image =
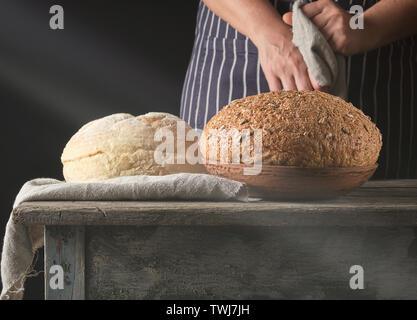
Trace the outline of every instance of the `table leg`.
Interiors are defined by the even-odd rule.
[[[81,226],[45,226],[45,300],[85,300],[85,247],[84,243],[85,235],[85,227]]]

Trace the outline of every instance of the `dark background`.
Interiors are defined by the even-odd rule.
[[[167,112],[178,115],[182,86],[193,43],[198,0],[176,1],[121,1],[85,0],[81,1],[67,0],[52,1],[40,0],[0,0],[0,104],[2,112],[1,139],[1,166],[2,170],[0,212],[0,236],[2,240],[15,196],[24,182],[37,177],[49,177],[63,179],[60,156],[67,141],[86,122],[114,113],[123,112],[139,115],[151,111]],[[49,25],[49,9],[54,3],[64,7],[64,30],[50,30]],[[43,299],[43,275],[27,280],[25,299]],[[41,269],[41,262],[36,267]]]

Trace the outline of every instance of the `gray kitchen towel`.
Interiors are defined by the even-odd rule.
[[[225,201],[229,200],[248,201],[248,193],[246,185],[242,183],[206,174],[197,174],[181,173],[163,176],[133,176],[119,177],[98,182],[80,183],[69,183],[47,178],[34,179],[25,183],[16,197],[13,208],[26,201],[43,201],[47,200],[64,201],[127,200],[190,200]],[[32,266],[34,254],[43,244],[43,231],[40,226],[34,227],[27,227],[15,221],[12,214],[7,224],[1,260],[1,274],[3,287],[0,298],[1,300],[14,299],[22,299],[25,279],[33,273]]]
[[[293,28],[293,42],[299,49],[306,63],[309,72],[314,79],[323,87],[328,87],[328,92],[347,100],[347,89],[345,63],[345,57],[340,54],[335,54],[331,47],[323,35],[311,20],[305,16],[301,8],[304,2],[299,0],[294,3],[292,20]]]

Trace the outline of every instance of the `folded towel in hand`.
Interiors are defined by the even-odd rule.
[[[335,53],[323,35],[311,20],[305,16],[301,8],[304,2],[299,0],[294,3],[292,20],[293,30],[293,44],[298,47],[303,57],[311,75],[321,86],[328,87],[328,92],[347,100],[347,86],[346,81],[345,58],[343,55]]]

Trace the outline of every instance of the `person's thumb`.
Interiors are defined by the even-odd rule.
[[[321,86],[314,78],[310,73],[309,71],[308,73],[310,80],[311,83],[313,87],[313,89],[321,91],[328,92],[329,88],[326,86]]]
[[[284,14],[282,18],[285,23],[292,26],[292,12],[288,12]]]

